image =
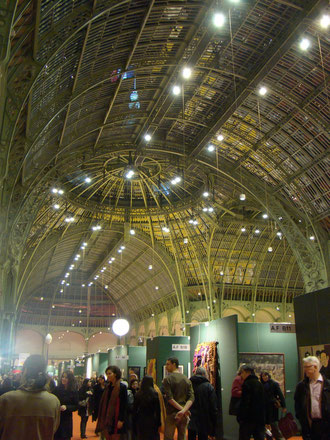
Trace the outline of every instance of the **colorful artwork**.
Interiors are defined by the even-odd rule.
[[[156,383],[157,379],[156,372],[156,359],[151,359],[147,361],[147,369],[146,374],[152,376],[155,383]]]
[[[129,367],[128,377],[129,379],[130,380],[134,378],[140,380],[140,367],[130,366],[132,367]]]
[[[216,380],[218,368],[218,361],[217,346],[218,342],[204,342],[197,345],[194,355],[193,360],[193,374],[196,370],[196,368],[200,366],[206,369],[210,383],[216,388]]]
[[[255,374],[259,377],[262,371],[266,371],[271,375],[272,379],[278,382],[281,388],[283,394],[285,397],[285,376],[284,353],[239,353],[239,365],[247,364],[253,367],[255,371]]]
[[[299,354],[301,367],[302,369],[302,358],[310,356],[315,356],[319,359],[321,363],[321,367],[320,372],[328,379],[330,379],[330,344],[320,344],[322,345],[309,346],[299,347]],[[303,376],[303,370],[301,370],[302,378]]]

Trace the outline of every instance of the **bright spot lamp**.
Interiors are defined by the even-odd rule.
[[[219,28],[223,26],[225,22],[225,17],[223,13],[218,13],[220,12],[216,13],[215,13],[213,17],[213,22],[214,26]]]
[[[270,254],[273,250],[273,248],[272,247],[268,247],[268,251]]]
[[[224,140],[224,136],[221,134],[220,133],[217,137],[217,140],[221,142],[222,141]]]
[[[49,333],[48,333],[45,338],[45,343],[48,345],[50,345],[52,341],[52,335]]]
[[[185,79],[189,79],[191,77],[192,71],[189,67],[185,67],[184,69],[183,67],[182,74],[183,78]]]
[[[311,43],[310,42],[307,38],[303,38],[300,42],[299,45],[300,49],[304,51],[308,49],[309,48]]]
[[[315,240],[315,236],[312,235],[308,238],[312,241],[314,241]]]
[[[130,235],[135,235],[135,230],[134,229],[130,229]]]
[[[212,144],[210,144],[207,149],[208,149],[209,152],[213,152],[215,150],[215,146]]]
[[[144,137],[145,141],[149,142],[151,139],[152,138],[150,134],[147,133],[147,135],[146,133]]]
[[[327,29],[330,23],[330,16],[328,15],[323,15],[321,18],[320,22],[320,26],[324,29]]]
[[[181,91],[180,86],[176,85],[174,85],[172,89],[172,91],[175,96],[179,95]]]
[[[203,194],[203,198],[204,196],[205,198],[209,196],[209,192],[205,191]]]
[[[266,95],[268,90],[267,89],[267,88],[263,86],[261,87],[260,87],[259,91],[259,95],[262,96]]]
[[[86,177],[85,180],[86,183],[91,183],[92,179],[90,177]]]
[[[239,197],[239,198],[241,201],[245,201],[246,199],[246,195],[243,193],[241,193]]]
[[[129,330],[129,322],[125,319],[116,319],[113,323],[112,328],[113,332],[118,336],[123,336],[127,334]]]

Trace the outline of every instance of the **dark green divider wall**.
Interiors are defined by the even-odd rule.
[[[162,381],[163,377],[163,367],[165,364],[167,359],[172,356],[177,357],[179,361],[179,364],[184,366],[184,374],[188,376],[188,364],[190,361],[190,351],[172,351],[172,344],[189,344],[190,342],[188,336],[160,336],[152,339],[147,339],[147,346],[146,357],[147,361],[155,358],[156,360],[157,386],[161,386]]]
[[[230,416],[228,413],[229,403],[231,395],[231,385],[237,369],[238,355],[237,332],[237,315],[211,321],[208,327],[203,324],[191,328],[190,332],[191,358],[192,362],[195,349],[198,343],[218,341],[218,351],[220,364],[221,386],[221,397],[219,389],[219,404],[220,408],[219,421],[219,428],[217,434],[218,439],[225,438],[223,439],[238,440],[238,425],[236,421],[236,417]]]
[[[123,377],[128,378],[128,367],[132,366],[136,366],[140,367],[140,371],[141,379],[143,376],[143,371],[146,364],[146,347],[140,346],[124,346],[120,345],[113,348],[108,351],[108,364],[118,366],[122,370],[124,370]]]
[[[140,369],[140,379],[142,379],[144,374],[144,369],[146,366],[146,346],[129,346],[128,349],[128,369],[131,367],[139,367]]]
[[[330,288],[328,288],[299,296],[294,299],[294,307],[298,346],[302,346],[326,344],[330,344]]]
[[[238,344],[239,352],[270,353],[284,353],[285,367],[285,375],[286,401],[288,410],[294,414],[294,405],[293,398],[296,385],[300,379],[299,379],[298,356],[297,354],[296,333],[270,333],[270,323],[238,323]]]

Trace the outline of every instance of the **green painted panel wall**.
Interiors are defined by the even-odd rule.
[[[163,368],[166,362],[169,357],[174,356],[178,358],[179,364],[184,366],[184,374],[188,376],[188,364],[190,361],[190,351],[172,351],[172,344],[190,344],[189,337],[185,336],[159,336],[152,339],[147,340],[147,353],[146,357],[147,361],[154,358],[156,359],[157,386],[161,386],[162,381],[163,377]]]
[[[217,434],[217,438],[221,439],[224,433],[224,439],[237,440],[238,436],[238,425],[235,417],[229,415],[228,412],[231,393],[231,387],[233,379],[237,370],[238,356],[237,329],[237,315],[211,321],[208,327],[203,324],[191,328],[190,332],[191,362],[192,362],[195,349],[198,343],[205,342],[209,342],[218,341],[218,351],[220,366],[221,385],[218,388],[219,412],[219,424]]]
[[[126,345],[120,345],[113,348],[108,351],[108,355],[109,365],[115,365],[120,368],[123,372],[123,378],[127,378],[127,364],[128,346]]]
[[[109,364],[108,363],[108,353],[99,353],[99,366],[98,375],[105,374],[105,370]]]
[[[92,375],[96,374],[97,376],[99,369],[99,354],[97,353],[92,355]]]
[[[144,369],[146,366],[146,346],[129,346],[128,349],[128,369],[131,367],[139,367],[140,369],[140,379],[143,379]]]
[[[270,333],[270,323],[238,323],[238,342],[239,352],[263,352],[284,353],[285,365],[285,373],[286,403],[290,412],[294,413],[294,403],[293,398],[296,385],[300,380],[299,375],[296,334],[276,333]]]

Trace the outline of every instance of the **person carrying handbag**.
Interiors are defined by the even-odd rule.
[[[260,380],[264,388],[265,393],[266,419],[266,427],[271,431],[271,435],[266,432],[266,438],[271,440],[273,437],[277,440],[283,439],[282,433],[280,431],[278,426],[279,416],[279,408],[284,415],[286,411],[286,405],[284,397],[279,385],[277,382],[271,379],[271,375],[267,372],[263,371],[260,376]]]
[[[87,438],[86,435],[86,428],[89,415],[88,411],[89,407],[89,400],[92,394],[91,387],[91,383],[90,379],[86,378],[83,382],[82,386],[79,390],[78,414],[81,418],[80,429],[81,435],[81,439]]]

